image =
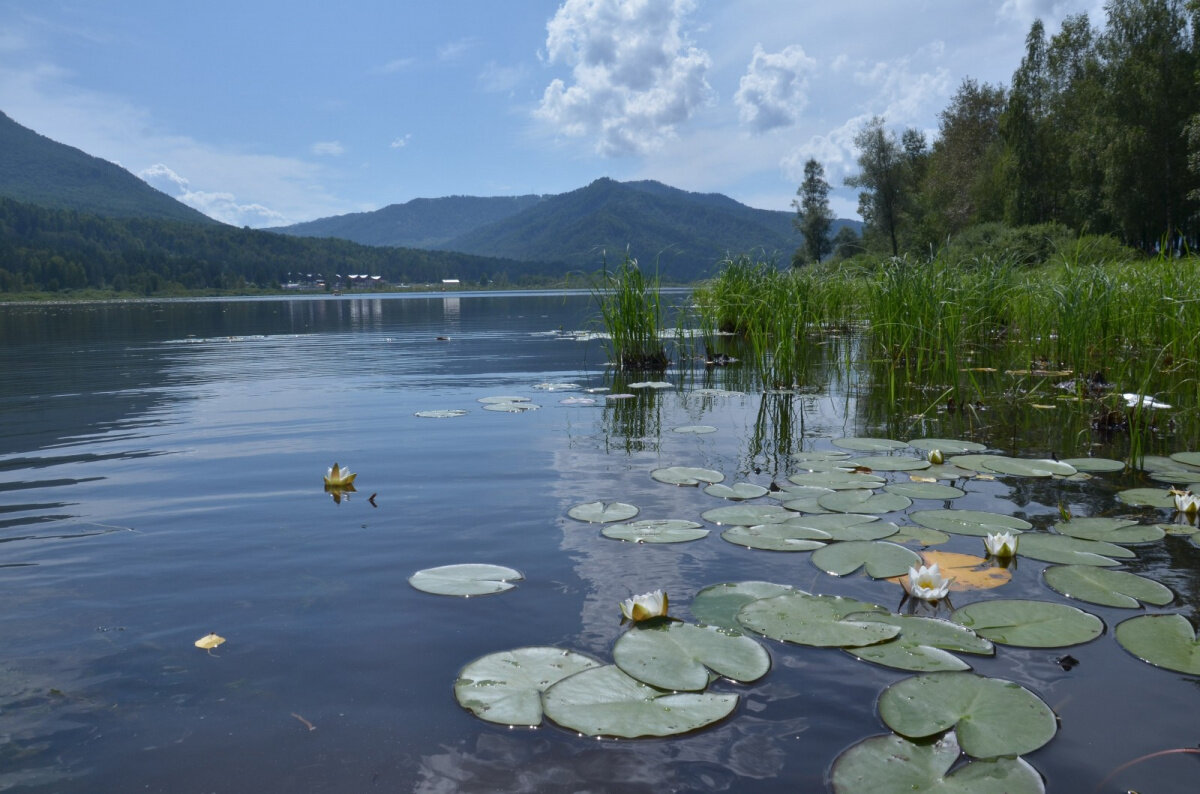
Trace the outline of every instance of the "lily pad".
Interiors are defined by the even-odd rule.
[[[892,640],[874,645],[857,648],[846,648],[845,652],[863,660],[898,669],[919,672],[966,670],[971,666],[949,651],[963,652],[982,655],[994,655],[994,647],[992,643],[959,624],[944,620],[914,615],[905,615],[865,613],[860,616],[850,615],[851,619],[882,622],[900,627],[901,633]]]
[[[911,471],[929,468],[931,464],[928,460],[902,456],[869,456],[871,457],[854,458],[846,462],[858,467],[879,471]]]
[[[414,416],[422,418],[453,418],[467,415],[468,411],[461,409],[437,409],[435,410],[425,410],[415,412]]]
[[[842,450],[826,450],[822,451],[813,451],[792,453],[791,459],[796,462],[802,464],[809,461],[834,460],[844,460],[850,457],[850,453]]]
[[[1167,489],[1151,488],[1135,488],[1121,491],[1117,493],[1118,500],[1132,506],[1144,506],[1160,508],[1174,508],[1174,497]]]
[[[1078,458],[1067,458],[1060,461],[1073,467],[1080,472],[1119,472],[1125,470],[1125,463],[1122,461],[1104,458],[1082,457]]]
[[[912,550],[893,543],[882,541],[844,541],[814,551],[811,562],[829,574],[841,576],[851,573],[862,567],[869,576],[878,579],[897,576],[921,564],[921,558]]]
[[[645,381],[643,382],[628,383],[627,388],[631,389],[638,389],[661,390],[674,388],[672,383],[664,381]]]
[[[768,489],[760,485],[742,482],[730,485],[718,484],[711,484],[704,489],[705,493],[712,496],[725,499],[739,501],[757,498],[768,494]]]
[[[732,544],[760,550],[792,552],[810,551],[823,547],[830,538],[828,533],[803,527],[793,527],[786,523],[749,526],[735,526],[721,533],[721,538]]]
[[[531,388],[541,391],[566,391],[577,390],[581,388],[581,384],[566,382],[545,382],[534,384]]]
[[[1031,477],[1069,476],[1078,473],[1073,466],[1058,461],[1047,459],[1033,459],[1013,458],[1005,456],[991,456],[983,462],[985,469],[1001,474],[1014,476]]]
[[[934,483],[911,482],[913,483],[896,483],[885,486],[884,490],[888,493],[899,495],[912,499],[928,499],[946,501],[961,497],[965,495],[964,491],[956,487]]]
[[[834,490],[865,489],[872,489],[880,487],[887,482],[883,478],[874,475],[857,473],[846,471],[829,471],[795,474],[788,476],[789,481],[797,485],[822,487]]]
[[[910,446],[924,452],[928,452],[936,449],[948,456],[969,453],[978,453],[986,450],[986,446],[979,443],[961,440],[934,438],[919,438],[908,442]]]
[[[998,455],[973,453],[955,455],[946,459],[946,465],[951,465],[961,469],[965,469],[975,472],[991,471],[986,466],[987,462],[994,458],[1003,457]]]
[[[702,528],[701,524],[689,520],[677,519],[663,519],[659,520],[644,520],[630,523],[614,524],[603,529],[601,534],[611,539],[640,543],[674,543],[694,541],[706,537],[711,530]]]
[[[974,630],[977,634],[994,642],[1022,647],[1051,648],[1065,647],[1089,641],[1100,635],[1104,629],[1104,623],[1096,616],[1067,605],[1041,601],[1014,599],[975,602],[956,610],[951,616],[951,620]]]
[[[1191,675],[1200,675],[1200,642],[1191,623],[1181,614],[1143,615],[1126,620],[1117,626],[1115,633],[1118,643],[1133,655],[1155,666]]]
[[[1067,536],[1042,533],[1024,533],[1019,540],[1018,556],[1059,564],[1074,564],[1110,567],[1118,564],[1114,558],[1135,558],[1135,553],[1121,546],[1106,542],[1081,539]]]
[[[781,523],[796,515],[778,505],[763,504],[765,505],[735,505],[711,509],[702,513],[702,517],[706,520],[719,525],[728,525],[751,526],[762,524]]]
[[[842,620],[848,615],[861,612],[888,613],[883,607],[840,596],[815,595],[799,591],[792,591],[773,597],[753,600],[742,607],[737,614],[737,621],[742,626],[770,638],[799,644],[823,647],[853,647],[871,645],[891,639],[900,633],[899,627],[882,623],[857,620]]]
[[[513,403],[523,403],[530,402],[530,397],[518,396],[498,395],[500,396],[494,396],[479,398],[478,402],[484,404]]]
[[[861,792],[885,792],[918,791],[927,794],[1044,794],[1045,788],[1040,774],[1023,759],[1000,757],[973,761],[950,772],[961,752],[955,733],[951,731],[937,741],[916,743],[895,734],[871,737],[849,748],[836,759],[832,771],[832,784],[835,794],[857,794]]]
[[[917,481],[955,480],[969,478],[976,475],[975,470],[965,469],[948,463],[946,464],[932,464],[929,468],[921,470],[910,475],[910,477]]]
[[[675,466],[657,469],[651,472],[651,477],[658,482],[680,486],[698,486],[701,481],[709,484],[718,483],[724,480],[724,474],[715,470],[693,467]]]
[[[1083,517],[1056,524],[1053,528],[1061,534],[1081,539],[1101,541],[1118,544],[1132,544],[1152,542],[1162,539],[1165,533],[1157,525],[1147,524],[1140,524],[1135,520],[1104,517]]]
[[[540,406],[531,402],[525,401],[520,402],[494,402],[488,403],[483,406],[484,410],[499,412],[519,413],[539,410]]]
[[[855,489],[834,492],[818,498],[818,505],[828,510],[845,513],[882,514],[903,510],[912,504],[912,500],[907,497],[892,493],[875,493],[869,490]]]
[[[698,435],[709,434],[717,432],[718,428],[708,425],[689,425],[672,428],[674,433]]]
[[[574,506],[568,510],[568,516],[580,521],[592,523],[604,523],[627,520],[637,515],[641,511],[635,506],[628,503],[595,501]]]
[[[468,596],[494,594],[514,588],[513,581],[523,579],[523,575],[518,571],[507,567],[490,564],[471,563],[441,566],[418,571],[409,578],[409,582],[414,588],[431,594],[455,596]]]
[[[864,452],[885,452],[907,447],[907,443],[890,439],[863,437],[846,437],[832,440],[833,444],[841,449]]]
[[[712,724],[726,718],[736,707],[738,696],[734,694],[692,693],[667,693],[639,682],[612,664],[589,669],[563,679],[549,688],[542,697],[545,715],[561,726],[589,736],[613,736],[627,738],[684,734]]]
[[[770,656],[759,642],[743,634],[719,627],[703,627],[680,622],[669,622],[635,627],[620,636],[613,648],[613,661],[626,673],[642,682],[662,689],[695,691],[704,689],[710,681],[710,672],[740,682],[754,681],[767,673],[770,667]]]
[[[704,624],[732,629],[741,629],[736,617],[740,608],[753,601],[795,591],[792,586],[763,581],[752,580],[748,581],[720,583],[706,587],[699,591],[689,607],[694,619]]]
[[[943,544],[950,540],[950,535],[939,530],[931,529],[925,527],[905,525],[899,528],[898,532],[888,538],[889,542],[900,544],[911,543],[916,543],[924,547]]]
[[[976,758],[1019,755],[1033,751],[1047,743],[1057,731],[1057,720],[1051,708],[1030,691],[1011,681],[985,677],[966,672],[934,672],[902,680],[888,687],[879,698],[879,713],[885,724],[900,735],[912,738],[928,737],[954,727],[963,752]]]
[[[864,541],[888,538],[899,531],[899,527],[893,523],[879,521],[876,516],[854,513],[795,516],[784,522],[784,526],[795,529],[804,528],[824,532],[832,541]]]
[[[1032,524],[1018,517],[984,511],[948,509],[914,511],[908,515],[910,519],[923,526],[955,534],[983,537],[990,533],[1009,531],[1020,531],[1032,528]]]
[[[1092,603],[1121,608],[1138,608],[1142,602],[1160,606],[1166,605],[1174,599],[1174,595],[1170,589],[1157,582],[1130,572],[1114,571],[1087,565],[1050,566],[1042,574],[1048,586],[1065,596]]]
[[[1196,451],[1185,451],[1171,454],[1169,457],[1173,461],[1194,467],[1200,472],[1200,452]]]
[[[601,662],[581,653],[548,646],[536,646],[489,654],[470,663],[461,670],[455,685],[455,697],[461,705],[482,719],[499,724],[535,726],[542,722],[541,694],[560,680],[583,670],[601,666]]]

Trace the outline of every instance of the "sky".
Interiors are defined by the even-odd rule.
[[[575,190],[601,177],[628,180],[653,179],[689,191],[722,193],[753,207],[791,211],[807,158],[820,160],[832,187],[831,206],[838,217],[857,218],[857,196],[843,181],[857,170],[853,137],[865,121],[878,114],[896,131],[913,126],[935,139],[940,114],[965,79],[1008,86],[1024,52],[1024,40],[1035,17],[1053,34],[1065,15],[1086,12],[1096,27],[1104,24],[1100,0],[644,0],[320,0],[210,0],[200,3],[153,0],[0,0],[0,110],[27,128],[125,167],[159,189],[223,222],[264,228],[376,208],[421,197],[550,194]]]

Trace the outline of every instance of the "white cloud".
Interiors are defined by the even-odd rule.
[[[734,98],[742,122],[758,132],[791,125],[798,121],[806,105],[809,74],[816,69],[816,61],[806,55],[799,45],[791,45],[776,53],[767,53],[757,43],[747,71],[741,78],[739,88]]]
[[[407,69],[415,64],[415,59],[408,57],[404,57],[395,59],[369,70],[373,74],[391,74],[403,71]]]
[[[569,137],[594,137],[596,152],[608,156],[648,152],[676,134],[676,128],[690,119],[698,109],[711,101],[713,93],[706,76],[711,63],[708,53],[692,44],[683,31],[683,21],[694,6],[693,0],[566,0],[547,24],[547,61],[571,66],[570,86],[563,79],[554,79],[545,90],[535,115]]]
[[[397,149],[406,147],[411,139],[411,134],[406,134],[402,136],[394,138],[390,144],[389,143],[390,148]]]
[[[237,226],[268,226],[285,224],[286,220],[282,214],[257,203],[239,204],[232,193],[224,192],[193,191],[188,180],[177,173],[163,163],[156,163],[136,174],[150,185],[217,220]]]
[[[512,66],[502,66],[492,62],[488,62],[478,77],[480,88],[484,91],[490,93],[510,93],[526,80],[529,75],[529,69],[524,63]]]
[[[438,48],[437,53],[439,60],[446,61],[456,60],[475,46],[477,42],[474,38],[465,38],[446,43]]]
[[[313,154],[327,156],[339,156],[343,154],[345,150],[341,143],[336,141],[324,141],[316,142],[310,147]]]

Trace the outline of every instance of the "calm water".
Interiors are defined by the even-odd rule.
[[[695,490],[654,483],[648,472],[665,465],[705,466],[761,485],[786,476],[788,451],[826,448],[840,435],[889,435],[906,411],[881,402],[864,375],[836,376],[819,361],[801,395],[704,397],[695,388],[745,386],[737,370],[668,373],[678,388],[596,408],[558,404],[573,392],[539,392],[538,383],[568,381],[587,387],[613,386],[600,343],[562,340],[554,332],[586,327],[595,311],[586,295],[454,295],[0,307],[0,642],[0,789],[65,792],[248,792],[305,791],[523,792],[822,791],[831,761],[852,743],[885,730],[874,709],[880,691],[909,674],[862,663],[839,652],[768,642],[774,669],[753,686],[717,685],[743,695],[733,718],[692,736],[664,740],[596,741],[560,729],[512,730],[483,723],[456,705],[451,687],[460,667],[483,654],[530,645],[558,645],[608,659],[621,627],[616,603],[632,594],[665,587],[680,617],[697,589],[719,582],[759,578],[896,606],[900,588],[857,575],[838,579],[821,574],[803,555],[761,552],[733,546],[718,535],[679,545],[630,545],[601,538],[598,527],[565,518],[570,506],[595,500],[632,502],[645,518],[690,518],[724,503]],[[1062,651],[999,647],[995,658],[967,657],[979,673],[1015,680],[1037,692],[1062,718],[1059,735],[1028,758],[1054,791],[1092,791],[1114,768],[1147,754],[1197,744],[1198,681],[1146,665],[1117,647],[1111,628],[1136,612],[1074,603],[1104,618],[1109,631],[1092,643]],[[1135,478],[1102,474],[1088,484],[1025,480],[972,481],[953,506],[1017,514],[1045,528],[1064,499],[1079,516],[1121,513],[1113,494]],[[527,576],[514,591],[461,600],[419,593],[406,580],[420,568],[475,560],[513,566]],[[972,437],[1005,452],[1076,454],[1052,419],[1034,429],[932,416],[906,435]],[[1126,567],[1172,586],[1178,598],[1165,609],[1193,617],[1200,600],[1200,549],[1169,536]],[[1138,764],[1107,782],[1102,791],[1194,792],[1198,756],[1176,753]],[[1042,563],[1023,559],[1003,596],[1062,600],[1041,583]],[[321,475],[334,460],[359,472],[358,493],[336,505],[321,488]],[[543,409],[518,415],[484,411],[477,399],[500,394],[531,397]],[[192,643],[213,630],[229,640],[210,656]],[[466,408],[459,419],[423,419],[415,411]],[[956,537],[943,549],[979,553],[978,539]],[[683,435],[671,428],[702,423],[719,428],[713,435]],[[1067,672],[1054,661],[1068,651],[1081,663]]]

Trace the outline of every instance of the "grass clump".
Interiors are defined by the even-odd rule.
[[[615,270],[609,270],[606,263],[601,272],[599,282],[592,291],[600,309],[602,322],[609,336],[610,354],[618,369],[626,371],[663,371],[670,364],[662,337],[663,311],[657,276],[648,279],[640,269],[636,260],[627,255]]]

